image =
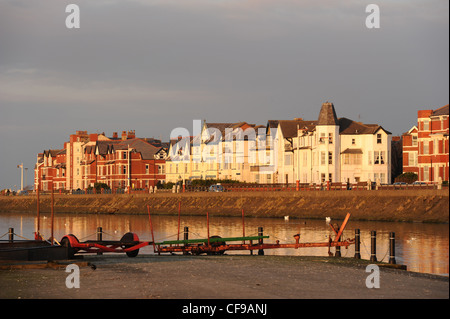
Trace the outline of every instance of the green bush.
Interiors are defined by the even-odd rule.
[[[105,183],[94,183],[94,187],[90,186],[86,189],[89,190],[91,190],[95,188],[96,192],[101,192],[101,189],[105,189],[108,190],[111,188]]]
[[[171,182],[165,183],[161,183],[161,181],[158,181],[157,185],[155,186],[159,189],[172,189],[175,184],[176,183]]]
[[[400,175],[395,178],[395,182],[404,182],[408,184],[410,184],[418,180],[418,175],[412,172],[408,172]]]

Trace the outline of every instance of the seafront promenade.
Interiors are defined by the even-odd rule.
[[[252,192],[248,191],[219,193],[203,192],[136,194],[54,195],[54,208],[56,213],[135,214],[147,214],[147,204],[153,214],[177,214],[180,206],[182,215],[204,215],[208,212],[217,216],[241,216],[243,209],[247,217],[277,217],[290,216],[290,218],[314,218],[323,219],[329,216],[335,219],[343,219],[349,211],[352,215],[352,220],[427,222],[449,223],[449,192],[447,188],[440,190],[421,189],[417,190],[368,190],[348,191],[344,190],[334,191],[270,191]],[[0,196],[0,212],[35,213],[37,209],[37,198],[34,194],[26,196]],[[51,211],[51,196],[41,194],[39,202],[40,212],[44,214]]]

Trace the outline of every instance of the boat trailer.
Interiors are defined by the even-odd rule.
[[[347,214],[341,226],[335,226],[329,224],[335,235],[334,239],[329,238],[328,242],[310,243],[300,243],[300,234],[294,234],[294,243],[281,243],[277,239],[275,243],[265,243],[264,240],[270,237],[263,235],[261,226],[257,236],[245,236],[245,226],[243,222],[243,236],[239,237],[227,237],[223,238],[217,235],[213,236],[209,236],[209,213],[207,213],[207,238],[195,239],[188,239],[188,234],[185,230],[184,239],[156,242],[154,238],[153,228],[149,206],[147,206],[151,231],[152,241],[140,241],[138,236],[134,233],[130,232],[126,233],[119,241],[103,240],[91,240],[80,242],[75,235],[69,234],[63,237],[61,241],[61,246],[67,247],[69,258],[73,258],[75,254],[84,253],[94,253],[101,254],[105,252],[110,253],[125,253],[129,257],[135,257],[139,254],[139,249],[152,244],[154,252],[159,255],[162,253],[177,253],[197,255],[203,254],[212,255],[218,255],[223,254],[227,251],[245,250],[252,252],[257,249],[259,255],[263,255],[265,249],[295,248],[294,249],[310,247],[328,247],[328,252],[331,256],[330,247],[347,247],[355,243],[355,239],[351,239],[341,240],[342,234],[347,224],[350,217],[350,213]],[[178,227],[178,239],[179,235],[180,221]],[[242,218],[244,221],[244,216],[242,212]],[[242,243],[232,243],[240,241]]]
[[[149,211],[149,216],[152,235],[152,244],[155,252],[159,255],[162,253],[175,253],[180,252],[184,254],[188,254],[199,255],[203,253],[210,255],[222,254],[226,251],[248,250],[252,253],[254,250],[258,250],[258,255],[263,255],[265,249],[294,248],[294,249],[310,247],[328,247],[328,254],[332,255],[330,248],[335,247],[340,251],[340,247],[347,247],[355,243],[355,239],[349,239],[341,240],[342,235],[350,217],[350,213],[347,214],[341,226],[329,224],[335,235],[334,239],[329,238],[328,242],[310,243],[300,243],[300,233],[293,235],[295,243],[287,243],[281,244],[277,239],[275,243],[264,243],[264,239],[270,238],[268,236],[264,236],[260,227],[258,232],[258,236],[245,236],[245,225],[243,221],[243,237],[234,237],[222,238],[219,236],[209,236],[209,215],[207,212],[207,230],[208,234],[206,239],[188,239],[188,235],[186,231],[182,240],[178,240],[155,242],[153,234],[153,229],[151,221],[150,210]],[[242,241],[242,243],[230,243],[230,242]],[[242,219],[244,222],[244,214],[242,211]]]
[[[76,236],[72,234],[65,235],[61,240],[61,246],[68,248],[68,255],[69,259],[74,258],[74,255],[78,253],[94,253],[101,254],[105,252],[114,253],[125,253],[129,257],[135,257],[139,254],[139,249],[151,244],[151,242],[145,241],[140,241],[136,233],[128,232],[118,241],[106,240],[88,240],[81,243]]]

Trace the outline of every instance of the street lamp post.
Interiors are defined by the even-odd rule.
[[[21,186],[20,191],[24,190],[23,189],[23,163],[19,164],[21,165],[16,165],[18,166],[16,167],[21,169]]]
[[[25,187],[29,186],[27,184],[27,174],[28,168],[24,168],[25,170]]]

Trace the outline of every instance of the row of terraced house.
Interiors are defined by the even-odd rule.
[[[440,108],[433,110],[422,110],[418,111],[418,118],[417,125],[415,125],[407,132],[402,135],[403,144],[403,172],[411,172],[417,174],[420,181],[430,182],[449,181],[449,104]]]
[[[198,121],[199,127],[196,135],[187,134],[172,138],[168,144],[156,139],[136,137],[135,131],[123,131],[120,137],[115,131],[110,138],[103,134],[90,134],[86,131],[77,131],[61,149],[47,150],[38,154],[35,169],[35,189],[48,190],[53,189],[67,190],[86,189],[102,182],[113,189],[147,189],[155,187],[159,183],[185,183],[197,179],[234,180],[247,183],[274,184],[338,182],[343,183],[369,181],[380,183],[391,183],[395,174],[392,169],[400,164],[404,172],[415,172],[421,181],[434,182],[448,180],[448,134],[449,130],[448,105],[438,109],[418,112],[418,124],[400,137],[392,137],[391,133],[378,124],[366,124],[345,118],[338,118],[333,103],[322,103],[317,120],[297,118],[290,120],[269,120],[264,126],[245,122],[229,123],[212,123]],[[403,153],[396,157],[394,143],[403,142]],[[398,164],[396,158],[404,163]]]
[[[35,188],[46,191],[53,189],[58,190],[83,190],[93,186],[96,182],[106,184],[113,189],[140,188],[148,188],[156,185],[158,181],[165,181],[165,175],[164,170],[167,146],[159,140],[148,138],[136,138],[135,131],[123,131],[121,137],[115,131],[112,137],[106,137],[104,133],[98,134],[89,134],[85,131],[77,131],[76,134],[70,135],[69,141],[65,143],[62,149],[48,150],[38,154],[35,169]]]

